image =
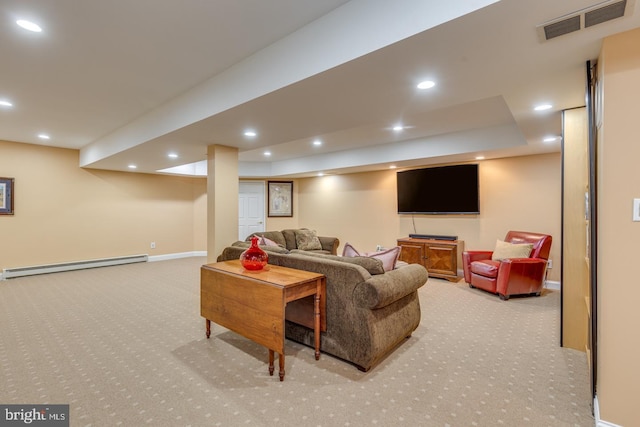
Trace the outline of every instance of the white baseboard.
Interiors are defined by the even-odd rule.
[[[149,256],[148,259],[149,262],[161,261],[175,259],[193,257],[206,257],[208,253],[205,251],[191,251],[193,252],[188,252],[168,254],[152,256]]]
[[[49,264],[36,265],[23,267],[7,268],[3,269],[0,279],[3,280],[11,278],[43,274],[77,270],[101,267],[128,264],[133,263],[148,262],[148,254],[139,254],[137,255],[131,255],[116,257],[96,259],[74,261]]]
[[[51,273],[98,267],[110,266],[138,262],[150,262],[192,257],[207,257],[207,251],[195,251],[189,252],[177,253],[153,256],[149,256],[146,254],[120,257],[99,259],[78,261],[68,262],[56,264],[32,266],[27,267],[3,269],[0,273],[0,280],[5,280],[11,278],[39,274]]]
[[[561,290],[561,282],[557,281],[551,281],[547,280],[546,282],[545,280],[545,286],[543,286],[547,289],[557,290]]]
[[[621,426],[616,424],[601,420],[600,417],[598,400],[597,395],[594,399],[594,408],[595,426],[598,427],[623,427]]]

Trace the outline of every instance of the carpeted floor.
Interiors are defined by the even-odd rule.
[[[540,298],[513,298],[505,302],[494,296],[457,284],[431,278],[420,291],[422,322],[411,338],[367,374],[351,365],[325,354],[316,362],[312,349],[287,340],[286,381],[267,375],[267,350],[215,324],[209,341],[204,337],[204,322],[199,313],[199,268],[205,258],[190,258],[19,278],[0,282],[0,404],[70,404],[71,426],[404,426],[594,426],[585,353],[559,347],[559,292],[546,290]]]

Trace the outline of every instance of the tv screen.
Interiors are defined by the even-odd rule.
[[[478,164],[459,165],[438,167],[401,171],[397,173],[397,209],[399,214],[479,214],[479,187]]]

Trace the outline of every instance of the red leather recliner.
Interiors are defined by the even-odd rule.
[[[513,258],[496,261],[492,260],[493,251],[463,251],[463,264],[465,280],[471,288],[479,288],[499,295],[502,300],[506,300],[512,295],[518,295],[527,294],[539,296],[543,287],[552,238],[550,235],[517,231],[509,231],[503,241],[513,243],[532,243],[533,247],[530,256],[526,258]]]

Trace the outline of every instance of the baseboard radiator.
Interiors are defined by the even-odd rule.
[[[137,255],[81,261],[61,263],[35,266],[3,269],[1,280],[5,279],[26,276],[59,272],[76,270],[136,263],[148,261],[148,254]]]

